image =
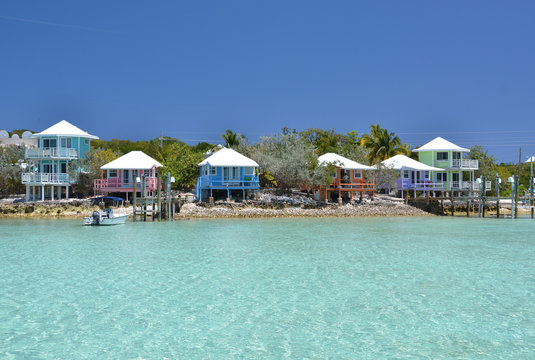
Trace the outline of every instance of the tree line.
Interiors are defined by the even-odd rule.
[[[370,126],[369,133],[360,134],[356,131],[338,133],[333,129],[310,128],[302,131],[285,127],[277,135],[261,137],[257,143],[250,143],[246,137],[238,132],[228,130],[221,136],[225,146],[233,149],[255,160],[260,166],[260,182],[262,187],[273,187],[283,190],[299,187],[327,184],[331,181],[332,168],[321,166],[317,161],[318,156],[330,152],[336,153],[363,164],[372,165],[398,154],[403,154],[417,159],[417,155],[412,152],[412,146],[404,142],[394,133],[376,124]],[[215,145],[204,142],[191,146],[176,138],[162,136],[148,141],[110,140],[93,140],[91,150],[84,159],[75,161],[69,173],[79,181],[72,187],[76,195],[83,196],[92,195],[93,180],[101,177],[101,166],[133,150],[143,151],[164,165],[163,172],[170,172],[175,178],[174,189],[194,189],[199,172],[197,164],[203,160],[208,153],[215,150]],[[24,187],[20,181],[20,175],[24,170],[24,148],[19,146],[0,147],[0,195],[23,193]],[[503,180],[518,172],[518,165],[498,164],[483,146],[475,145],[470,150],[467,158],[479,160],[479,168],[475,177],[486,176],[488,180],[494,180],[497,172]],[[529,183],[529,164],[521,164],[520,168],[521,190],[526,190]],[[386,169],[378,169],[376,182],[392,182],[396,178],[395,174],[389,174]],[[501,191],[506,196],[510,191],[510,185],[502,180]]]

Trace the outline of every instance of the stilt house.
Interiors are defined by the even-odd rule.
[[[28,165],[27,172],[22,173],[21,177],[22,183],[26,185],[26,201],[33,200],[58,199],[69,197],[69,188],[76,179],[71,178],[68,173],[68,169],[72,167],[72,161],[85,158],[85,153],[90,150],[91,140],[99,138],[84,131],[64,120],[63,120],[39,133],[36,133],[30,136],[37,139],[37,149],[27,148],[25,151],[25,158]]]
[[[434,181],[443,183],[444,190],[459,191],[479,191],[479,184],[474,177],[475,170],[478,170],[478,160],[470,159],[465,159],[465,155],[471,150],[460,147],[440,137],[438,137],[413,151],[418,153],[419,161],[425,164],[442,169],[439,171],[435,172],[435,176]],[[491,183],[489,180],[486,185],[486,189],[490,191]]]
[[[335,171],[332,175],[333,180],[331,184],[324,186],[319,186],[315,188],[315,196],[318,200],[323,199],[327,202],[332,195],[336,194],[338,202],[342,202],[344,198],[353,201],[355,200],[355,195],[360,195],[361,200],[367,193],[373,198],[375,191],[375,171],[374,167],[364,165],[334,153],[326,153],[318,158],[319,165],[324,165],[331,164],[335,166]]]
[[[200,168],[200,176],[197,181],[196,192],[197,199],[201,201],[207,201],[217,196],[224,196],[228,199],[245,199],[249,196],[254,196],[255,192],[259,189],[259,165],[253,160],[229,148],[222,148],[198,164]]]
[[[401,192],[401,198],[409,191],[413,191],[415,197],[417,191],[428,192],[444,191],[444,183],[441,181],[435,181],[435,173],[443,170],[437,167],[433,167],[403,155],[396,155],[380,163],[385,169],[392,169],[399,172],[399,179],[396,180],[396,184],[397,190]]]
[[[157,188],[157,179],[156,174],[157,168],[162,167],[160,163],[151,157],[140,151],[132,151],[102,166],[101,179],[94,179],[94,195],[105,195],[111,193],[125,193],[127,200],[133,192],[134,180],[137,181],[137,178],[145,177],[146,194],[151,195]],[[136,184],[137,191],[141,191],[141,181]]]

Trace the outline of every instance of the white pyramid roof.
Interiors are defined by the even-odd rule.
[[[526,163],[528,163],[535,162],[535,156],[531,156],[527,161],[526,159]]]
[[[164,166],[151,157],[147,155],[141,151],[132,151],[102,166],[101,169],[105,170],[110,169],[119,169],[123,170],[127,169],[140,170],[147,170],[151,169],[155,166],[160,167]]]
[[[253,160],[239,153],[232,149],[227,148],[223,148],[207,158],[197,165],[199,166],[208,165],[215,167],[216,166],[224,166],[247,167],[258,167],[259,165]]]
[[[400,154],[401,155],[396,155],[388,159],[381,162],[383,166],[397,170],[403,170],[408,169],[406,170],[427,171],[444,171],[444,169],[434,167],[430,166],[408,157]]]
[[[341,168],[346,169],[369,170],[373,170],[374,168],[370,166],[364,165],[334,153],[326,153],[318,158],[319,164],[332,164]]]
[[[471,150],[464,148],[462,148],[440,137],[438,137],[420,147],[412,151],[414,152],[431,151],[451,151],[468,152]]]
[[[32,134],[32,137],[36,137],[48,135],[55,136],[72,136],[88,138],[93,139],[99,139],[98,137],[90,134],[86,132],[71,124],[65,120],[63,120],[39,133]]]

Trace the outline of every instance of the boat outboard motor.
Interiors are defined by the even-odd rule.
[[[93,219],[93,224],[98,225],[100,222],[100,213],[98,211],[94,211],[92,215]]]

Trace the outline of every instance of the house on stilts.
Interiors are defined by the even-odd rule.
[[[199,201],[212,201],[216,197],[223,197],[228,200],[235,199],[246,199],[253,196],[259,188],[259,165],[253,160],[245,156],[230,148],[222,148],[208,157],[198,164],[200,171],[200,176],[197,181],[196,190],[196,196]]]
[[[374,167],[364,165],[334,153],[326,153],[318,158],[319,165],[325,166],[329,164],[333,165],[335,169],[332,175],[332,181],[329,185],[317,186],[314,189],[316,200],[324,200],[327,202],[335,195],[338,202],[349,201],[356,201],[355,196],[359,196],[362,200],[367,193],[373,199],[375,192],[375,171]]]
[[[73,166],[73,161],[85,158],[85,153],[90,151],[91,141],[99,138],[82,130],[66,121],[63,120],[39,133],[32,134],[31,137],[37,139],[37,148],[27,148],[24,153],[28,171],[21,174],[21,182],[26,185],[26,201],[37,200],[69,198],[69,188],[77,179],[69,177],[69,171]],[[80,172],[83,169],[72,169]]]
[[[110,193],[125,193],[127,201],[134,190],[134,181],[138,182],[136,185],[136,191],[141,191],[141,178],[145,177],[146,194],[151,195],[153,191],[157,190],[157,169],[163,165],[141,151],[132,151],[106,164],[101,167],[101,179],[94,179],[94,195],[106,195]]]
[[[413,151],[418,153],[419,161],[433,167],[440,168],[440,171],[436,171],[434,181],[443,183],[444,190],[460,192],[478,192],[480,189],[480,185],[475,178],[474,173],[478,168],[478,160],[472,159],[466,159],[465,156],[470,150],[456,145],[440,137],[438,137]],[[485,185],[485,191],[491,190],[491,181],[487,181]]]
[[[376,167],[380,172],[383,168],[385,171],[392,170],[399,172],[399,178],[395,182],[395,188],[399,191],[402,198],[411,191],[416,198],[417,192],[421,192],[425,195],[429,194],[436,195],[436,192],[442,192],[444,189],[444,183],[441,181],[435,181],[436,177],[436,173],[443,170],[437,167],[433,167],[400,154],[383,161]],[[380,184],[382,189],[389,190],[390,184]]]

